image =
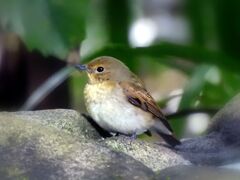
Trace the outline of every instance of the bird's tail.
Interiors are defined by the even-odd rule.
[[[157,133],[157,134],[161,136],[166,143],[173,147],[177,146],[175,145],[179,145],[182,143],[179,140],[174,137],[172,130],[170,126],[167,122],[168,121],[156,121],[153,127],[153,131],[154,129]]]
[[[172,135],[165,134],[158,131],[157,132],[163,139],[166,143],[173,147],[174,147],[181,144],[181,142],[176,138]]]

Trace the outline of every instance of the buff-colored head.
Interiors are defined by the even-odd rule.
[[[77,68],[80,70],[84,70],[87,72],[89,79],[89,83],[94,84],[100,83],[106,81],[129,81],[134,78],[136,78],[136,76],[131,72],[127,66],[117,59],[112,57],[106,56],[101,56],[103,57],[99,57],[89,62],[88,64],[84,65],[76,65],[76,69]]]

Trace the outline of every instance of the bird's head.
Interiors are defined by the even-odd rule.
[[[94,84],[100,83],[106,81],[127,81],[136,76],[131,72],[127,66],[117,59],[112,57],[107,56],[103,56],[95,59],[94,59],[87,64],[83,65],[75,65],[75,66],[78,70],[85,71],[86,71],[89,79],[89,83]]]

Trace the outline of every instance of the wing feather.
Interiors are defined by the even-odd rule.
[[[172,128],[170,126],[165,117],[156,103],[152,97],[143,86],[136,85],[135,83],[127,82],[120,82],[119,84],[123,89],[123,91],[127,98],[130,103],[140,108],[145,111],[149,112],[154,116],[160,120],[167,128],[169,131],[173,132]]]

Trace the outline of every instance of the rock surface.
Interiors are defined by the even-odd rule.
[[[203,136],[191,139],[184,141],[181,146],[179,146],[177,152],[194,164],[199,165],[203,165],[220,166],[231,163],[240,162],[240,95],[237,95],[228,103],[215,115],[211,121],[213,123],[209,127],[207,134]]]
[[[140,140],[132,140],[128,137],[124,136],[119,136],[121,137],[109,138],[108,138],[104,141],[107,145],[109,147],[113,150],[120,152],[123,152],[128,155],[141,162],[145,165],[150,168],[154,171],[158,171],[168,167],[179,165],[190,165],[191,163],[187,160],[182,157],[173,150],[166,147],[162,145],[155,144],[147,142],[144,142]]]
[[[208,167],[188,166],[174,166],[176,167],[171,167],[164,170],[160,172],[159,173],[156,178],[156,179],[160,179],[179,180],[239,180],[240,178],[240,172],[235,170],[226,169],[213,167]]]
[[[235,177],[236,171],[224,170],[215,167],[221,166],[237,163],[240,161],[240,110],[240,96],[236,96],[232,101],[215,116],[207,134],[200,137],[183,141],[181,145],[174,149],[169,148],[161,144],[157,144],[140,140],[133,140],[128,137],[122,136],[114,137],[103,139],[88,120],[74,110],[52,110],[21,112],[8,113],[4,112],[0,113],[0,179],[107,179],[161,179],[169,177],[171,179],[187,179],[191,177],[200,177],[208,179],[207,176],[200,176],[199,174],[208,174],[213,177],[218,174],[225,173],[234,176],[222,176],[225,177]],[[200,168],[193,165],[202,165]],[[205,167],[210,165],[214,167]]]
[[[88,139],[70,136],[69,134],[51,127],[47,127],[35,122],[25,121],[11,117],[1,116],[0,119],[0,173],[1,179],[141,179],[153,178],[154,172],[141,163],[122,153],[116,153],[97,143]]]
[[[43,125],[49,127],[53,127],[72,135],[76,137],[80,137],[81,138],[83,136],[88,139],[98,139],[102,137],[97,133],[97,132],[85,118],[79,113],[73,110],[59,109],[55,110],[51,110],[31,111],[26,111],[11,113],[7,115],[12,116],[18,119],[21,119],[25,121],[41,123]]]

